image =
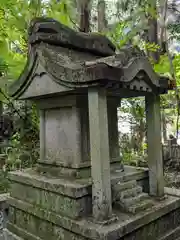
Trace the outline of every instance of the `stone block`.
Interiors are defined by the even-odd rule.
[[[60,214],[73,218],[77,218],[85,216],[91,213],[92,209],[92,201],[91,196],[85,196],[77,199],[68,197],[69,196],[62,195],[38,188],[33,187],[17,183],[13,183],[11,187],[11,191],[10,192],[12,197],[19,199],[23,201],[28,202],[41,207],[50,211],[53,211]]]
[[[9,193],[2,193],[4,194],[0,194],[0,233],[4,227],[6,227],[7,220],[8,216],[8,207],[9,207],[7,202],[8,196],[9,198]]]
[[[91,192],[91,183],[88,179],[84,181],[83,180],[60,178],[56,179],[58,178],[47,177],[39,174],[35,171],[30,169],[28,169],[24,171],[20,171],[10,172],[8,176],[12,183],[15,182],[20,183],[37,188],[42,189],[59,194],[71,197],[72,198],[81,198],[81,197],[89,195]]]
[[[42,173],[45,175],[50,177],[55,176],[58,178],[61,177],[77,178],[90,178],[91,174],[91,170],[89,166],[85,167],[77,168],[78,169],[73,168],[69,168],[61,166],[57,164],[52,165],[48,163],[47,165],[45,161],[41,162],[39,160],[39,164],[37,164],[37,172]]]
[[[123,191],[121,191],[120,196],[121,199],[125,199],[130,197],[134,197],[137,196],[137,195],[142,193],[142,188],[139,186],[134,187],[129,189],[127,189]]]
[[[118,213],[118,220],[108,225],[103,225],[92,222],[90,218],[75,220],[66,217],[46,210],[28,203],[16,199],[10,198],[10,223],[7,228],[13,233],[16,234],[24,239],[37,240],[55,239],[68,240],[74,239],[81,240],[134,240],[175,240],[179,233],[180,217],[180,199],[174,196],[167,196],[169,197],[161,202],[155,201],[156,205],[140,213],[137,213],[135,216],[121,212]],[[26,237],[28,236],[34,236],[32,237]]]
[[[27,172],[23,174],[19,172],[19,175],[14,173],[9,174],[12,181],[11,189],[10,191],[11,197],[27,202],[40,207],[49,211],[52,211],[69,217],[74,219],[85,216],[89,215],[92,211],[92,201],[91,196],[88,192],[88,188],[83,190],[83,185],[76,182],[72,183],[71,181],[58,179],[51,179],[44,177],[38,176],[37,174],[33,177],[27,173]]]
[[[12,232],[16,234],[24,239],[39,240],[69,240],[86,240],[89,239],[79,235],[65,229],[57,225],[52,223],[53,222],[46,221],[35,216],[22,211],[21,210],[12,208],[11,210],[10,208],[10,221],[8,224],[8,229]]]

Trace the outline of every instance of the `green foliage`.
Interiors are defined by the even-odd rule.
[[[169,60],[167,54],[160,56],[160,59],[158,63],[154,65],[154,70],[158,73],[164,75],[169,75],[170,73],[170,65]]]
[[[178,23],[172,23],[174,24],[170,24],[169,23],[168,28],[170,35],[170,39],[175,39],[180,40],[180,24]]]
[[[39,16],[43,16],[52,17],[65,24],[69,26],[73,27],[72,19],[75,17],[73,13],[72,5],[70,0],[62,0],[58,2],[58,4],[56,0],[44,1],[36,0],[24,0],[12,1],[10,0],[6,1],[2,0],[0,8],[0,41],[1,57],[8,68],[6,75],[7,80],[10,79],[17,79],[23,69],[26,62],[27,48],[27,29],[30,22],[33,17]],[[1,65],[1,61],[0,60],[0,69],[5,65]]]

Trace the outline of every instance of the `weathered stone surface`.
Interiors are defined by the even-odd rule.
[[[7,229],[5,229],[4,228],[3,233],[1,240],[24,240],[20,237],[19,237],[15,234],[14,234]],[[30,240],[41,240],[37,237],[36,237],[33,239],[31,234],[27,234],[26,237],[28,236]]]
[[[61,98],[58,97],[47,99],[47,103],[41,100],[36,103],[40,109],[40,160],[38,161],[41,166],[39,166],[40,171],[55,173],[53,175],[58,177],[62,175],[78,177],[89,177],[91,173],[89,169],[91,165],[90,160],[89,128],[87,96],[81,95],[83,96],[65,96]],[[110,128],[109,136],[110,154],[111,162],[120,162],[119,154],[117,122],[115,115],[115,120]],[[117,116],[117,98],[108,98],[108,102],[113,100],[116,104],[113,109]],[[111,111],[108,111],[108,119],[111,119]]]
[[[144,228],[137,229],[137,231],[135,231],[128,235],[123,238],[122,239],[124,240],[141,240],[139,239],[146,240],[153,240],[151,239],[160,240],[176,240],[177,237],[180,236],[180,229],[179,225],[180,223],[180,219],[178,216],[178,215],[180,212],[179,210],[178,210],[170,213],[157,220],[150,223],[146,226],[144,226]]]
[[[3,228],[7,227],[6,226],[8,215],[8,207],[9,207],[7,203],[7,200],[9,196],[9,193],[2,193],[4,194],[0,194],[0,235],[2,232]]]
[[[79,96],[69,96],[50,98],[45,101],[37,101],[37,105],[40,109],[40,158],[38,167],[39,171],[48,173],[53,176],[59,177],[62,176],[66,176],[80,178],[89,178],[91,173],[90,170],[91,165],[90,158],[90,148],[89,127],[88,104],[87,96],[83,95]],[[110,163],[115,163],[116,162],[120,164],[119,147],[118,129],[117,108],[119,104],[119,99],[116,97],[107,97],[108,111],[108,124],[110,155]]]
[[[39,96],[56,93],[68,92],[73,90],[77,91],[79,88],[83,89],[89,86],[98,86],[102,85],[109,89],[116,87],[119,91],[123,88],[130,91],[149,92],[159,92],[164,93],[168,88],[168,80],[163,78],[163,83],[159,76],[154,72],[146,56],[138,49],[131,47],[121,49],[119,53],[115,54],[115,49],[112,43],[106,37],[99,35],[78,33],[52,19],[37,19],[32,25],[29,34],[29,52],[28,61],[26,66],[18,81],[15,82],[10,89],[10,93],[13,97],[30,98],[35,98]],[[39,84],[44,85],[39,89]],[[48,86],[48,93],[45,86]],[[37,91],[33,92],[35,88],[35,86]]]
[[[140,202],[142,202],[142,201],[147,199],[150,198],[148,194],[147,193],[143,193],[143,192],[141,193],[136,195],[136,196],[124,199],[121,199],[121,201],[126,207],[127,208],[133,205],[135,205]]]
[[[120,210],[124,211],[129,213],[136,214],[139,212],[140,212],[150,209],[153,205],[153,201],[150,199],[142,199],[142,200],[137,202],[135,201],[133,205],[132,203],[130,207],[129,204],[128,205],[125,200],[125,203],[119,202],[118,202],[115,204],[117,209]]]
[[[18,199],[34,204],[48,210],[48,209],[55,212],[74,218],[87,215],[92,212],[91,192],[91,181],[83,179],[78,181],[78,180],[73,181],[69,180],[65,180],[62,178],[58,179],[54,179],[46,176],[46,177],[38,174],[34,171],[30,170],[27,170],[23,172],[19,171],[10,173],[9,177],[12,182],[11,192],[11,196]],[[122,183],[123,187],[125,184],[126,188],[121,188],[122,191],[132,186],[130,185],[126,186],[126,183]],[[136,176],[137,173],[132,171],[131,176],[132,178]],[[112,181],[112,186],[115,181],[115,177]],[[142,178],[141,173],[138,178],[140,179]],[[119,178],[116,180],[119,181]]]
[[[46,221],[44,221],[41,219],[17,209],[10,209],[10,213],[11,214],[13,210],[13,219],[10,214],[10,218],[10,223],[8,223],[8,229],[21,237],[26,239],[28,234],[29,236],[31,233],[32,239],[36,236],[40,239],[47,240],[51,239],[54,240],[66,240],[64,239],[73,240],[85,240],[89,238],[85,238],[79,235],[66,230],[50,222]]]
[[[116,97],[107,97],[107,106],[108,124],[108,130],[109,142],[110,160],[111,164],[113,162],[119,162],[119,164],[121,163],[120,154],[119,140],[118,121],[118,113],[117,115],[118,108],[120,105],[120,100]]]
[[[35,171],[31,170],[25,170],[24,172],[18,171],[9,173],[9,179],[13,182],[17,182],[30,186],[55,193],[68,196],[74,198],[81,198],[81,197],[89,195],[91,192],[91,181],[87,180],[82,180],[84,181],[74,179],[62,178],[58,178],[47,177],[39,174]]]
[[[113,185],[112,186],[113,204],[117,210],[121,210],[127,212],[132,213],[134,214],[138,212],[143,211],[153,206],[153,203],[148,194],[142,192],[142,187],[138,185],[136,181],[129,181],[122,183],[120,182],[116,183]]]
[[[121,192],[122,191],[126,190],[130,188],[134,188],[137,184],[138,183],[134,180],[130,180],[132,181],[126,181],[124,182],[120,181],[116,183],[115,183],[112,185],[112,189],[114,197],[114,199],[117,199]]]
[[[90,195],[80,198],[76,199],[72,198],[62,195],[56,194],[50,191],[40,189],[25,185],[24,185],[17,183],[13,183],[11,187],[11,189],[10,193],[12,197],[31,203],[31,204],[36,205],[47,210],[55,212],[69,217],[74,218],[84,217],[88,215],[92,212],[92,200]]]
[[[53,164],[43,161],[38,161],[39,164],[37,164],[37,170],[39,173],[43,173],[45,175],[50,177],[53,176],[58,178],[67,177],[80,179],[81,178],[90,178],[91,176],[91,171],[90,166],[85,166],[87,167],[77,169],[73,168],[71,168],[60,166],[57,164]]]
[[[124,171],[122,171],[121,167],[118,167],[118,164],[114,164],[114,168],[112,168],[111,173],[111,179],[113,184],[115,184],[119,182],[124,182],[137,180],[138,184],[141,186],[143,186],[144,181],[148,180],[148,169],[144,169],[130,166],[126,165],[124,165]]]
[[[83,95],[79,96],[68,96],[52,98],[47,100],[48,103],[40,100],[37,104],[40,109],[40,159],[39,164],[43,164],[44,169],[47,165],[47,169],[55,171],[57,170],[58,175],[54,174],[57,176],[63,175],[63,171],[79,172],[81,168],[81,170],[87,172],[88,168],[90,168],[90,161],[89,138],[89,130],[88,111],[88,107],[87,96]],[[52,168],[56,168],[53,170]]]
[[[31,21],[29,29],[29,42],[32,44],[38,43],[42,41],[45,42],[52,43],[50,44],[56,45],[65,46],[72,49],[73,48],[80,50],[83,50],[87,52],[92,52],[98,55],[98,54],[103,55],[110,55],[114,53],[115,51],[115,46],[105,37],[97,33],[98,34],[91,34],[79,32],[76,32],[68,27],[53,19],[48,18],[44,18],[40,17],[42,18],[36,18]]]
[[[73,167],[73,165],[80,163],[81,159],[81,128],[80,122],[78,116],[78,112],[76,108],[70,107],[62,107],[64,108],[51,109],[45,111],[45,129],[42,129],[42,131],[45,131],[45,153],[44,160],[49,160],[52,164],[60,161],[69,167]]]
[[[98,239],[103,240],[140,240],[150,240],[154,239],[158,240],[162,237],[169,234],[174,230],[175,233],[180,223],[179,213],[180,215],[180,202],[179,198],[170,196],[167,199],[161,202],[156,202],[156,206],[137,214],[134,216],[122,213],[118,215],[119,219],[117,222],[111,224],[110,227],[106,226],[99,225],[91,222],[86,219],[77,220],[75,221],[65,217],[65,216],[58,215],[52,212],[46,211],[33,205],[14,199],[10,199],[10,203],[12,207],[10,212],[12,217],[10,217],[10,223],[13,222],[18,226],[22,226],[22,228],[25,229],[23,226],[27,226],[28,229],[27,231],[33,232],[42,221],[42,227],[49,222],[47,227],[51,232],[54,225],[67,230],[69,229],[72,232],[83,237],[94,240]],[[16,218],[13,216],[18,216],[19,221],[14,222]],[[25,219],[28,219],[27,224],[22,216],[26,216]],[[165,238],[165,240],[175,240],[172,238]],[[29,221],[33,223],[28,225]],[[34,217],[37,221],[32,220]],[[42,234],[38,231],[37,229],[38,234]],[[64,240],[65,238],[61,238]]]
[[[164,194],[164,175],[162,153],[161,132],[160,100],[160,96],[155,95],[151,95],[151,96],[146,97],[146,109],[147,131],[147,145],[148,155],[149,177],[149,181],[150,195],[153,196],[162,197]]]
[[[34,170],[30,169],[29,169],[22,171],[10,172],[9,174],[9,178],[11,182],[15,182],[48,191],[63,195],[65,195],[74,198],[80,198],[91,194],[91,189],[92,183],[91,179],[86,178],[80,179],[65,178],[61,177],[57,178],[53,178],[52,176],[48,176],[48,177],[38,173]],[[115,183],[135,180],[137,181],[139,185],[143,186],[143,182],[148,178],[148,172],[147,170],[145,171],[141,169],[137,169],[133,167],[128,166],[124,166],[124,172],[121,171],[121,168],[118,167],[118,164],[115,164],[116,168],[112,168],[111,175],[111,181],[112,185],[117,184]]]
[[[120,196],[121,199],[125,199],[131,197],[137,196],[137,194],[141,194],[142,192],[142,188],[139,186],[135,186],[135,187],[128,189],[127,189],[123,191],[121,191]]]
[[[105,89],[89,89],[88,93],[89,107],[89,115],[90,137],[90,142],[91,164],[91,169],[92,185],[93,183],[92,189],[93,217],[98,221],[103,221],[111,218],[112,212],[111,186],[110,169],[110,153],[109,149],[108,128],[107,103],[106,93]]]

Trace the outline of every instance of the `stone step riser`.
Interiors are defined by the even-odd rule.
[[[121,197],[121,192],[127,190],[135,188],[137,185],[136,181],[130,181],[126,182],[120,182],[113,185],[112,186],[112,192],[113,202],[115,201],[119,201]]]
[[[129,189],[137,186],[137,182],[135,181],[129,181],[125,182],[119,182],[113,185],[112,188],[114,191],[121,191]]]
[[[120,209],[126,212],[130,213],[135,214],[139,212],[143,211],[153,206],[153,205],[152,201],[148,200],[145,200],[137,204],[135,204],[131,206],[126,206],[126,204],[124,204],[121,202],[116,203],[116,205],[115,205],[117,209]]]
[[[124,204],[127,209],[129,207],[140,202],[141,201],[148,199],[149,196],[147,195],[149,194],[143,193],[141,194],[140,194],[135,197],[130,198],[126,199],[123,199],[119,200],[123,203],[121,204]]]
[[[136,214],[138,212],[143,211],[153,206],[153,202],[150,200],[145,200],[147,201],[143,201],[138,204],[133,205],[133,206],[127,208],[127,211],[131,213]]]
[[[138,186],[134,187],[134,188],[123,191],[120,193],[120,197],[121,201],[123,199],[134,197],[137,196],[137,195],[142,193],[142,188],[139,186]]]

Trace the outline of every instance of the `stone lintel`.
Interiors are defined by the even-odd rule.
[[[48,221],[63,228],[80,235],[86,237],[88,236],[88,239],[96,240],[97,239],[118,240],[122,237],[131,233],[136,230],[153,222],[168,214],[177,210],[180,208],[180,201],[179,197],[172,196],[168,196],[168,198],[161,202],[156,202],[155,206],[149,209],[130,217],[129,218],[129,214],[119,213],[119,220],[116,222],[111,224],[110,227],[97,224],[88,220],[90,219],[73,220],[68,218],[64,216],[58,215],[53,212],[50,212],[30,204],[26,202],[23,202],[19,200],[11,198],[9,200],[10,205],[14,208],[27,213],[31,215],[31,214],[39,218],[43,221]],[[161,233],[164,234],[164,232]]]
[[[61,96],[46,97],[39,99],[35,100],[35,102],[38,108],[43,110],[44,109],[50,109],[54,108],[69,107],[76,106],[79,101],[79,97],[84,99],[86,97],[81,94],[82,95],[78,95],[72,94],[73,95],[68,94]]]

